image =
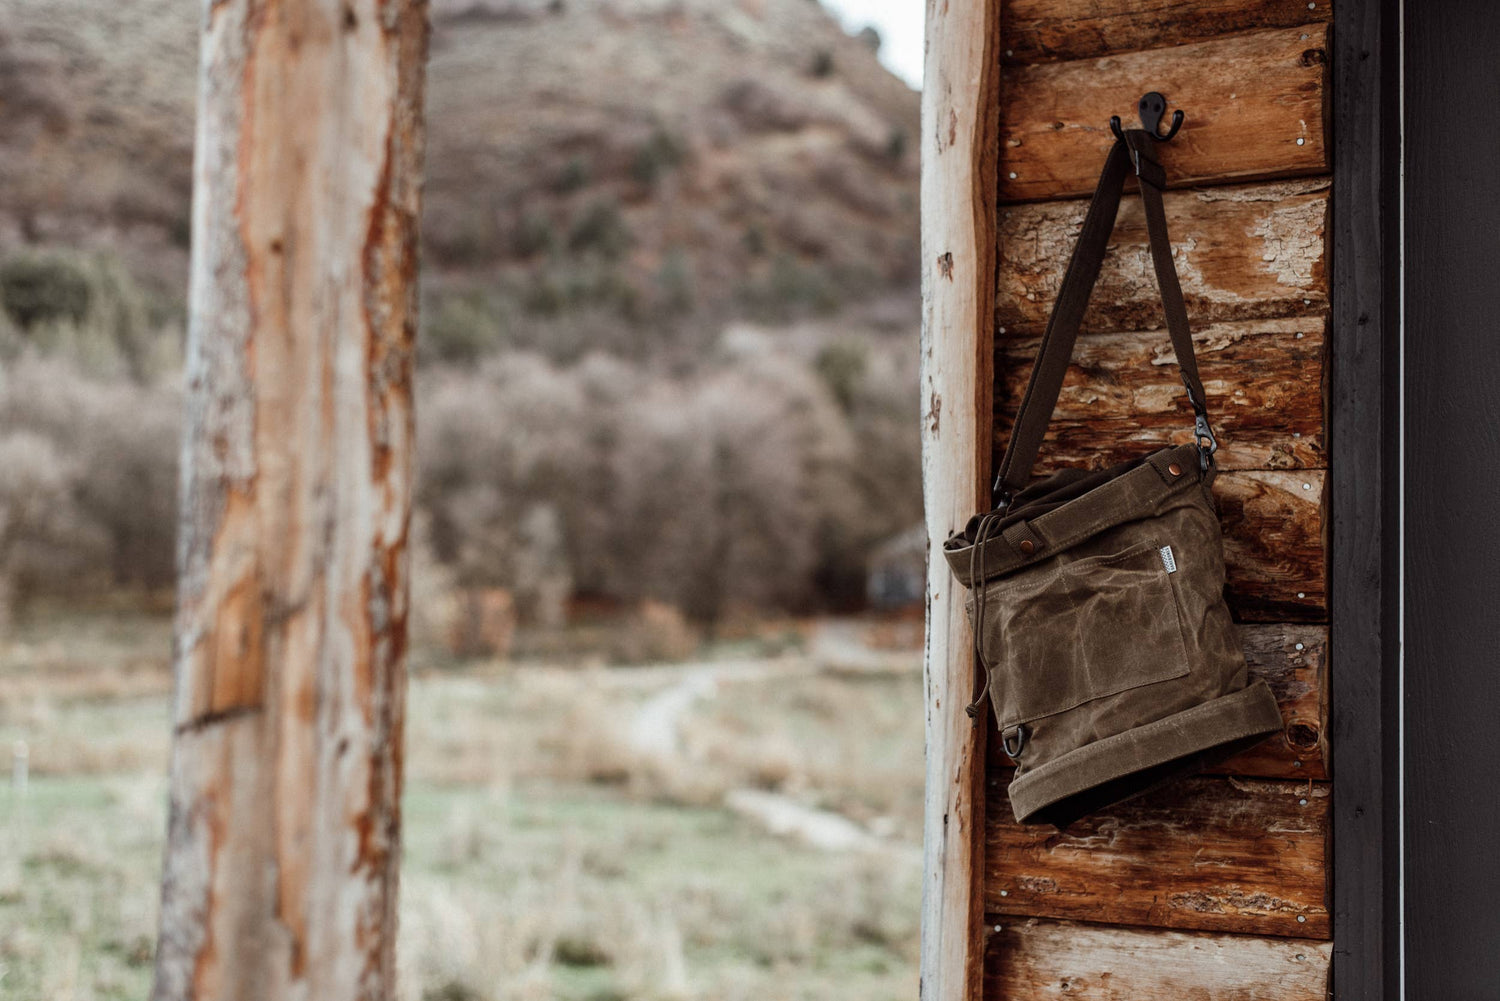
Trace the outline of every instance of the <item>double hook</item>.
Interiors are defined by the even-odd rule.
[[[1185,116],[1181,109],[1174,111],[1169,131],[1164,135],[1160,134],[1161,121],[1166,109],[1166,99],[1161,93],[1153,91],[1143,95],[1138,104],[1138,114],[1144,130],[1154,139],[1160,142],[1170,141],[1177,133],[1182,126]],[[1123,143],[1124,138],[1120,116],[1111,116],[1110,127],[1117,140]]]

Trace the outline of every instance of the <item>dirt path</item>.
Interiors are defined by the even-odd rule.
[[[819,671],[910,671],[911,655],[869,650],[859,640],[858,629],[851,624],[834,622],[824,627],[813,637],[811,659],[796,658],[688,665],[675,669],[681,677],[645,701],[632,719],[628,734],[630,746],[636,753],[676,765],[691,765],[691,758],[681,739],[680,724],[683,717],[700,702],[716,697],[721,682],[759,680],[779,676],[805,677]],[[877,835],[839,813],[811,807],[783,794],[752,788],[740,788],[727,792],[723,802],[728,809],[759,824],[776,836],[793,838],[815,848],[833,852],[855,851],[901,856],[920,862],[920,848]]]
[[[776,675],[806,675],[813,667],[802,659],[784,659],[686,665],[677,669],[681,676],[672,684],[647,700],[637,712],[630,725],[629,742],[633,751],[665,760],[685,756],[679,724],[684,714],[700,701],[716,696],[721,681],[759,680]]]

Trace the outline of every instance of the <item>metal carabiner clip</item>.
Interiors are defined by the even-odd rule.
[[[1200,455],[1200,464],[1203,471],[1207,470],[1219,446],[1207,419],[1206,414],[1198,413],[1195,418],[1194,432]]]

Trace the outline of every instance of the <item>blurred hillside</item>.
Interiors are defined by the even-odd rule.
[[[849,294],[912,280],[915,258],[917,96],[878,65],[868,40],[848,37],[814,0],[436,0],[429,74],[429,147],[424,236],[430,276],[436,286],[503,286],[524,316],[595,304],[637,321],[707,305],[781,311],[794,305],[832,306]],[[0,250],[38,243],[119,248],[139,275],[169,289],[183,282],[188,234],[198,7],[172,0],[112,4],[91,0],[3,0],[0,4]]]
[[[862,599],[863,557],[878,540],[916,519],[917,95],[878,64],[873,33],[851,38],[815,0],[435,0],[429,78],[420,401],[422,560],[443,589],[508,589],[524,616],[554,617],[568,598],[664,602],[706,622],[740,609],[846,608]],[[160,588],[170,582],[173,434],[187,261],[198,6],[171,0],[0,0],[0,449],[16,470],[0,491],[0,587],[21,596],[91,587]]]

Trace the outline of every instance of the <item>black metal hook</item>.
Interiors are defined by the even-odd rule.
[[[1138,114],[1144,131],[1158,142],[1168,142],[1177,134],[1185,119],[1185,113],[1179,109],[1174,112],[1168,132],[1164,135],[1160,135],[1160,125],[1166,109],[1166,99],[1161,93],[1153,91],[1142,96],[1138,104]],[[1120,116],[1112,116],[1110,122],[1111,129],[1117,140],[1124,143],[1124,138]]]

